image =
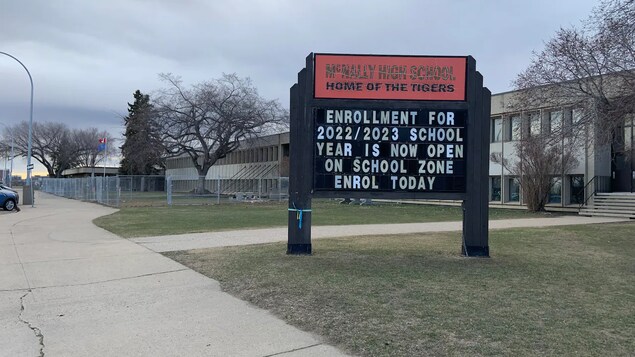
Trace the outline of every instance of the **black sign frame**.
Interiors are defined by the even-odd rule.
[[[483,78],[476,70],[476,61],[471,56],[467,56],[466,83],[466,101],[383,100],[369,99],[323,99],[314,97],[314,62],[315,54],[311,53],[306,59],[306,67],[298,73],[298,82],[290,89],[290,178],[289,185],[288,254],[311,254],[311,201],[312,197],[333,198],[365,198],[461,200],[464,213],[462,254],[468,256],[489,256],[488,233],[488,204],[489,124],[491,92],[483,86]],[[317,109],[327,109],[402,110],[467,111],[467,117],[465,145],[466,163],[465,192],[398,192],[343,190],[326,190],[314,191],[314,172],[315,128],[314,117]]]

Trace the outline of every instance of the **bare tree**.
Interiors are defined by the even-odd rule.
[[[513,176],[517,177],[522,191],[523,200],[529,211],[544,211],[545,206],[548,202],[550,193],[554,183],[553,177],[562,176],[564,172],[572,170],[578,163],[575,154],[578,140],[575,136],[566,134],[570,132],[569,128],[562,129],[557,128],[538,135],[530,135],[530,130],[525,130],[520,140],[515,143],[517,159],[504,158],[500,152],[491,153],[490,160],[501,165]]]
[[[611,71],[619,74],[634,87],[635,72],[631,71],[635,68],[635,1],[631,0],[611,0],[602,2],[588,21],[588,26],[592,30],[597,29],[597,37],[601,43],[605,44],[607,55],[610,65]]]
[[[535,53],[530,66],[515,79],[514,86],[519,92],[509,104],[511,109],[520,111],[532,108],[566,105],[580,109],[582,114],[577,126],[592,128],[599,143],[614,143],[624,122],[625,116],[634,112],[635,108],[635,19],[635,0],[607,0],[600,3],[581,28],[561,28],[546,44],[542,52]]]
[[[625,119],[635,111],[635,0],[606,0],[601,2],[590,17],[584,22],[582,27],[560,28],[540,53],[534,53],[530,66],[516,77],[514,84],[517,91],[506,104],[509,110],[524,113],[541,108],[575,108],[577,117],[564,123],[561,130],[532,137],[526,129],[522,139],[516,142],[517,161],[509,162],[496,153],[492,153],[492,161],[499,163],[519,178],[524,200],[530,210],[543,210],[549,192],[552,186],[552,177],[562,175],[578,164],[574,154],[584,140],[587,145],[592,142],[598,145],[610,145],[612,154],[624,154],[623,127]]]
[[[96,128],[92,127],[90,128],[73,130],[72,135],[73,139],[77,146],[78,150],[77,167],[95,167],[95,165],[105,160],[106,152],[98,150],[99,139],[106,138],[109,148],[109,154],[113,154],[116,147],[114,144],[115,139],[106,131],[100,131]]]
[[[99,137],[105,137],[112,141],[111,136],[105,132],[100,132],[95,128],[70,130],[65,124],[57,122],[34,122],[32,129],[32,157],[43,165],[46,169],[49,177],[60,177],[64,170],[75,167],[91,167],[103,159],[104,154],[97,151]],[[25,157],[28,153],[28,123],[24,121],[10,128],[14,140],[15,155]]]
[[[78,149],[76,144],[72,138],[71,132],[65,124],[53,122],[34,122],[32,128],[32,156],[44,166],[48,173],[49,177],[59,177],[62,171],[77,164],[77,153]],[[29,124],[25,121],[17,124],[11,128],[14,140],[16,155],[25,157],[28,152],[28,132]]]
[[[154,103],[157,113],[157,121],[163,142],[169,155],[176,156],[185,154],[191,159],[198,172],[198,183],[195,193],[205,193],[205,177],[209,169],[219,160],[238,148],[241,140],[258,137],[275,126],[288,121],[288,116],[277,100],[267,100],[261,97],[249,78],[241,78],[234,74],[224,74],[221,78],[207,82],[202,82],[187,89],[178,78],[168,73],[160,76],[169,86],[158,95]]]

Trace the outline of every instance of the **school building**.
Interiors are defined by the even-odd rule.
[[[632,210],[631,216],[635,218],[635,186],[635,166],[632,159],[633,155],[634,118],[630,116],[624,122],[623,150],[619,153],[612,153],[609,145],[601,145],[588,141],[582,141],[576,154],[577,166],[566,172],[552,177],[553,187],[549,195],[547,209],[574,209],[585,203],[594,209],[598,215],[602,214],[604,196],[617,196],[618,204],[608,202],[608,206],[620,206],[620,202],[625,200],[624,205]],[[289,133],[285,132],[243,142],[239,149],[219,160],[207,173],[208,189],[213,192],[217,180],[223,180],[223,194],[244,191],[281,194],[285,189],[289,170]],[[490,140],[490,153],[499,152],[503,158],[513,161],[517,157],[515,142],[525,135],[535,135],[556,125],[568,125],[580,115],[578,108],[567,106],[537,108],[521,112],[509,112],[506,104],[515,92],[492,94],[491,105]],[[522,193],[516,177],[511,174],[501,165],[490,160],[489,169],[490,204],[518,206],[523,205]],[[189,158],[184,156],[167,160],[166,176],[172,176],[175,191],[193,189],[198,175]]]

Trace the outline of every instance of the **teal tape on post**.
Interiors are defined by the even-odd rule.
[[[294,203],[294,208],[288,208],[288,211],[294,212],[298,212],[297,213],[296,219],[298,220],[298,228],[301,229],[302,229],[302,225],[303,217],[304,212],[312,212],[312,210],[310,209],[299,209],[295,208],[295,204]]]

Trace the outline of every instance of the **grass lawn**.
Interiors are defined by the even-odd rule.
[[[167,198],[165,192],[138,192],[122,191],[119,203],[121,207],[127,208],[134,207],[167,207]],[[195,195],[188,193],[175,192],[172,196],[172,201],[174,205],[209,205],[217,203],[217,196],[212,194],[202,195]],[[221,202],[228,201],[228,197],[221,197]]]
[[[95,224],[120,236],[129,238],[136,237],[251,228],[261,228],[287,225],[287,202],[269,202],[265,203],[233,203],[217,205],[198,206],[148,207],[124,208],[113,214],[95,219]],[[313,225],[331,225],[385,223],[403,223],[449,221],[462,220],[460,207],[425,205],[399,204],[379,204],[371,206],[343,205],[337,201],[321,200],[314,200],[312,208]],[[503,209],[490,209],[490,219],[545,217],[545,214],[534,214],[523,210]]]
[[[491,259],[463,258],[459,256],[460,233],[443,233],[315,240],[313,256],[285,256],[286,244],[272,244],[166,253],[170,257],[220,282],[223,289],[238,297],[270,311],[293,325],[324,337],[325,341],[357,355],[376,356],[500,355],[513,356],[559,355],[574,356],[634,356],[635,350],[635,222],[629,223],[543,228],[499,230],[490,233]]]

